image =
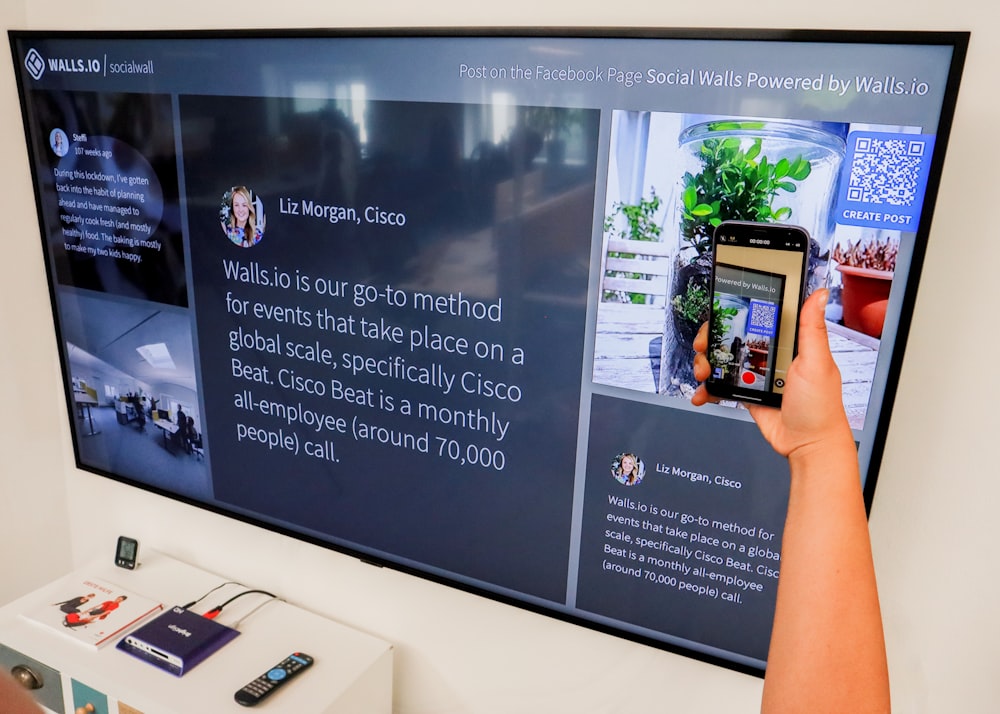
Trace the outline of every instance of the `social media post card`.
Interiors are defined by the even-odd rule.
[[[711,298],[710,272],[714,256],[712,237],[715,227],[726,221],[785,223],[802,227],[810,234],[810,260],[806,277],[810,290],[825,284],[835,227],[831,215],[843,164],[848,122],[785,121],[751,116],[618,110],[612,113],[603,229],[601,290],[596,314],[593,383],[674,397],[681,401],[665,400],[667,406],[682,405],[698,385],[691,370],[693,337],[710,316]],[[751,388],[765,388],[762,380]]]
[[[182,307],[188,304],[171,96],[57,91],[32,93],[31,99],[39,123],[31,127],[39,170],[37,176],[42,217],[46,225],[46,244],[54,275],[61,285]]]
[[[179,100],[194,305],[205,411],[212,414],[212,485],[219,501],[319,533],[323,538],[549,600],[565,599],[579,418],[596,158],[588,164],[556,165],[524,145],[538,124],[532,107],[516,107],[510,134],[496,142],[476,121],[488,105],[368,101],[363,122],[332,107],[305,114],[279,98],[182,95]],[[597,112],[588,110],[566,118],[588,115],[586,141],[596,146]],[[204,141],[205,126],[216,127],[229,141]],[[300,127],[296,140],[285,141],[286,126]],[[246,473],[259,475],[247,489]]]
[[[788,464],[773,452],[753,424],[597,395],[592,401],[576,598],[577,607],[602,615],[761,660],[766,658],[780,565],[780,545],[788,492]]]
[[[827,314],[831,327],[831,348],[845,377],[843,400],[852,427],[861,430],[875,422],[881,397],[877,375],[883,330],[891,334],[900,315],[897,297],[890,298],[894,267],[907,268],[922,209],[935,138],[920,127],[837,121],[775,121],[766,117],[616,110],[612,113],[603,229],[601,282],[595,329],[593,383],[687,400],[697,385],[691,369],[693,336],[709,316],[712,227],[725,220],[767,220],[805,227],[811,237],[805,293],[824,286],[832,289]],[[757,205],[744,190],[752,183],[738,181],[727,187],[712,179],[719,171],[742,173],[762,166],[772,167],[771,192],[766,191],[767,217],[735,208]],[[878,274],[855,289],[857,271]],[[879,298],[871,302],[872,280],[877,277]]]

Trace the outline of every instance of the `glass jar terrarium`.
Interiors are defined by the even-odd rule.
[[[692,372],[693,338],[709,315],[712,232],[724,220],[789,223],[805,228],[811,236],[807,293],[825,283],[834,225],[832,211],[846,145],[840,133],[804,124],[763,121],[726,120],[698,123],[684,130],[678,138],[679,178],[675,193],[676,251],[668,284],[658,386],[659,393],[688,397],[696,385]]]

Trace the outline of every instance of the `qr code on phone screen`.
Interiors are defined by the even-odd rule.
[[[881,139],[868,136],[858,136],[855,143],[846,200],[850,202],[862,202],[872,204],[885,204],[893,206],[911,206],[917,198],[922,169],[929,154],[927,144],[923,139],[908,140],[899,138]]]
[[[751,308],[749,320],[750,327],[750,331],[756,334],[773,335],[775,329],[775,325],[777,314],[777,304],[751,301]]]

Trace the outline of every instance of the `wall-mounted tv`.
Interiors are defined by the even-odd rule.
[[[692,408],[691,340],[707,314],[711,231],[722,219],[761,220],[798,224],[810,233],[808,289],[831,288],[828,321],[869,505],[886,435],[968,39],[967,33],[766,31],[481,29],[150,33],[14,31],[10,33],[76,460],[80,468],[356,556],[509,603],[744,671],[765,668],[788,491],[788,466],[763,442],[745,410],[729,404]],[[767,346],[747,342],[732,359],[734,369],[750,376]],[[735,331],[768,319],[745,308],[725,312]]]

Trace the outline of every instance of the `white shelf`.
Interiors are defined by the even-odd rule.
[[[59,580],[0,609],[0,644],[36,659],[61,673],[65,712],[72,714],[79,703],[73,704],[71,679],[108,695],[110,713],[119,711],[111,703],[120,702],[146,714],[174,714],[247,712],[232,699],[236,690],[294,651],[304,651],[316,659],[312,668],[256,707],[256,711],[332,714],[353,713],[374,714],[391,712],[392,645],[281,601],[271,602],[247,617],[240,627],[241,635],[180,678],[116,649],[113,642],[97,650],[20,616],[21,612],[33,610],[56,593],[66,592]],[[98,563],[66,576],[65,581],[75,583],[84,577],[99,578],[162,602],[167,607],[188,603],[226,580],[156,552],[145,550],[140,568],[128,572],[109,563]],[[261,600],[248,596],[226,607],[219,619],[224,624],[231,624],[260,604]],[[210,597],[194,610],[199,612],[220,603]],[[228,585],[223,600],[241,589]],[[248,587],[267,587],[256,583]]]

